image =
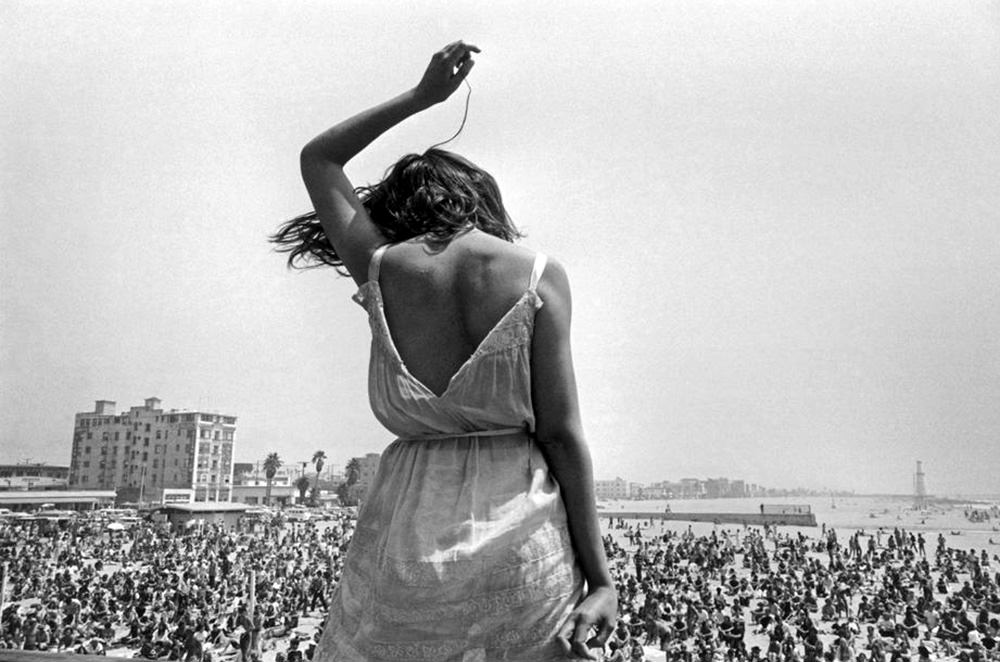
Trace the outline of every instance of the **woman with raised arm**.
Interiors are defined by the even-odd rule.
[[[360,287],[354,298],[368,312],[372,336],[368,386],[371,405],[378,420],[398,437],[382,454],[377,475],[364,503],[314,660],[431,662],[513,660],[536,662],[572,657],[597,659],[590,647],[601,646],[616,622],[617,598],[607,567],[596,512],[591,463],[581,427],[570,347],[570,290],[561,265],[511,242],[520,236],[505,211],[493,177],[459,156],[437,148],[404,157],[375,185],[355,189],[344,174],[344,165],[378,136],[403,120],[448,98],[468,75],[478,48],[458,41],[435,53],[418,86],[332,127],[309,142],[301,152],[301,170],[316,212],[287,221],[272,238],[289,256],[289,264],[328,265],[349,273]]]

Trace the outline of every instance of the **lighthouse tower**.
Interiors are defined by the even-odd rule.
[[[922,468],[922,462],[918,460],[916,463],[916,470],[914,476],[914,507],[920,509],[926,507],[927,495],[925,481],[925,475]]]

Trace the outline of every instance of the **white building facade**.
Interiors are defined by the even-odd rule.
[[[127,412],[116,413],[115,401],[97,400],[94,411],[76,413],[69,477],[70,489],[93,489],[112,490],[129,496],[125,500],[141,502],[160,501],[164,489],[193,489],[195,501],[229,501],[231,497],[236,420],[235,416],[213,412],[162,409],[158,398],[146,398],[144,405],[131,407]]]

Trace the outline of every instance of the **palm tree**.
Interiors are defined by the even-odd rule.
[[[319,483],[320,473],[324,464],[326,457],[325,451],[321,450],[317,450],[312,457],[312,462],[315,466],[316,470],[316,477],[314,491],[315,496],[313,506],[315,504],[315,500],[318,499],[319,491]]]
[[[340,500],[341,505],[347,506],[356,505],[358,501],[355,492],[352,487],[359,482],[361,473],[361,466],[359,458],[354,457],[350,460],[345,468],[346,480],[338,485],[336,492]]]
[[[276,452],[271,452],[266,458],[264,462],[265,475],[267,480],[265,501],[265,505],[270,505],[272,483],[278,469],[281,467],[282,463],[279,456]]]
[[[354,457],[348,463],[345,468],[346,477],[348,486],[352,486],[360,480],[361,470],[360,458]]]
[[[306,494],[310,486],[310,480],[306,476],[302,475],[297,478],[294,483],[294,487],[299,491],[300,497],[300,502],[305,502]]]

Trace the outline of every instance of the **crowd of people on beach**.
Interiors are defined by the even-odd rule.
[[[951,548],[939,533],[933,553],[929,553],[924,535],[899,529],[854,532],[844,540],[824,526],[819,537],[784,533],[774,528],[719,530],[700,536],[657,528],[653,520],[639,524],[611,517],[607,549],[621,594],[621,620],[610,643],[609,661],[645,660],[644,646],[664,651],[667,662],[708,662],[730,660],[781,662],[890,662],[947,659],[974,662],[1000,659],[1000,596],[1000,557]]]
[[[819,536],[786,533],[772,527],[719,529],[701,535],[670,529],[663,522],[616,519],[605,520],[605,546],[620,596],[620,618],[604,657],[610,662],[643,661],[653,647],[671,662],[924,662],[939,659],[979,662],[1000,661],[1000,559],[985,553],[951,548],[940,534],[932,551],[923,535],[899,529],[855,532],[841,540],[835,530],[823,528]],[[292,525],[279,521],[235,531],[211,525],[180,533],[146,523],[121,533],[95,531],[82,523],[44,533],[33,524],[0,524],[0,560],[7,565],[6,600],[0,621],[0,647],[99,654],[126,654],[143,658],[196,662],[257,659],[268,648],[279,662],[311,660],[332,586],[336,586],[355,520],[346,512],[327,525]]]
[[[327,595],[338,579],[343,556],[353,529],[353,518],[345,514],[326,526],[275,523],[232,531],[213,524],[183,533],[146,523],[121,533],[95,531],[87,522],[74,523],[62,530],[40,530],[37,524],[0,524],[0,559],[7,568],[5,605],[0,620],[0,648],[119,655],[125,653],[141,658],[206,662],[215,659],[252,659],[274,639],[288,643],[280,657],[292,662],[309,657],[319,633],[301,635],[300,617],[320,618],[328,607]]]

